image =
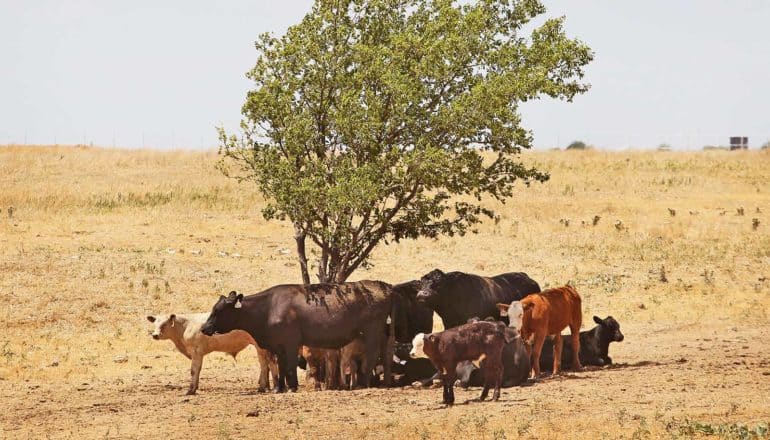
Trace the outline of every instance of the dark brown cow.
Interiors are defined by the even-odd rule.
[[[360,335],[363,339],[366,351],[362,371],[369,372],[373,370],[380,355],[385,359],[391,359],[393,351],[394,319],[390,319],[390,330],[385,332],[388,316],[394,316],[394,294],[391,286],[383,281],[366,281],[336,284],[287,285],[276,286],[259,293],[247,296],[232,291],[228,297],[220,296],[202,330],[203,334],[225,333],[238,329],[248,332],[260,346],[276,354],[279,361],[279,382],[278,391],[285,391],[286,385],[292,392],[297,390],[297,354],[301,344],[318,348],[339,349]],[[385,381],[388,386],[391,378],[391,362],[385,362]],[[364,385],[368,386],[372,374],[365,374]]]
[[[485,364],[485,382],[479,400],[483,400],[487,397],[490,386],[494,385],[493,400],[499,400],[503,371],[503,366],[501,357],[504,345],[515,338],[515,332],[508,330],[503,322],[476,321],[440,332],[425,335],[420,333],[414,338],[412,350],[409,355],[414,358],[421,357],[428,357],[441,374],[443,385],[443,403],[450,405],[454,404],[454,396],[453,387],[457,378],[456,369],[458,364],[462,361],[483,359]]]

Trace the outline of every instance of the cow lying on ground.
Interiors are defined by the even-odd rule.
[[[495,304],[500,303],[509,304],[513,301],[521,299],[530,294],[540,292],[540,285],[523,273],[508,273],[490,277],[486,277],[458,272],[445,273],[440,270],[436,269],[421,277],[421,287],[416,297],[417,301],[424,304],[434,310],[441,318],[445,328],[451,328],[464,324],[470,318],[491,316],[498,320],[504,320]]]
[[[298,386],[296,372],[300,345],[320,348],[339,349],[361,334],[366,352],[363,361],[363,371],[368,372],[374,370],[378,357],[391,360],[393,351],[394,319],[390,320],[389,332],[385,331],[388,315],[394,316],[394,294],[391,285],[378,281],[360,281],[351,283],[298,285],[280,285],[247,297],[232,291],[228,297],[220,296],[201,332],[207,335],[228,332],[237,329],[247,331],[259,345],[278,355],[279,367],[278,391],[285,391],[287,384],[290,391],[296,391]],[[390,384],[391,374],[391,362],[385,362],[385,378],[386,386]],[[369,386],[372,374],[366,374],[364,378],[365,386]]]
[[[581,365],[603,366],[612,364],[612,360],[608,354],[608,348],[611,342],[622,342],[625,336],[621,333],[619,323],[611,316],[604,319],[594,316],[593,320],[598,325],[591,330],[580,332],[580,343],[579,360]],[[552,348],[553,342],[550,338],[545,341],[541,355],[540,366],[543,371],[552,371],[553,363],[553,356],[548,353]],[[570,339],[565,339],[563,347],[561,361],[562,365],[572,364],[574,353]]]
[[[506,388],[521,385],[526,382],[531,370],[530,356],[524,341],[519,337],[517,337],[504,345],[502,353],[503,372],[502,387]],[[457,368],[457,373],[461,388],[466,388],[470,386],[483,386],[484,382],[484,370],[486,361],[482,361],[478,367],[471,361],[462,361]],[[478,321],[478,319],[472,319],[468,322],[473,322]],[[487,318],[488,321],[494,322],[493,318]]]
[[[409,356],[413,346],[412,342],[405,343],[397,342],[395,347],[394,358],[395,364],[393,370],[395,374],[402,374],[396,384],[398,386],[416,385],[427,386],[432,384],[434,378],[438,378],[439,376],[432,362],[426,358],[413,358]]]
[[[450,405],[454,404],[454,384],[457,377],[456,370],[457,366],[461,361],[483,359],[485,363],[485,383],[479,400],[484,400],[487,396],[490,387],[494,385],[493,400],[499,399],[503,370],[501,357],[504,344],[511,341],[515,336],[514,332],[509,331],[502,322],[495,322],[479,321],[466,324],[440,332],[425,335],[421,334],[416,335],[413,342],[413,347],[410,353],[411,357],[427,357],[441,374],[443,385],[443,403]]]
[[[554,335],[554,348],[553,375],[558,374],[560,365],[563,342],[561,332],[565,327],[570,327],[572,344],[579,353],[580,348],[579,331],[582,321],[581,299],[577,291],[571,286],[565,286],[560,288],[548,289],[538,294],[526,297],[520,301],[515,301],[510,304],[498,304],[501,314],[509,316],[510,326],[518,330],[522,338],[527,342],[531,343],[533,352],[531,359],[536,379],[540,374],[540,358],[546,336]],[[572,366],[574,370],[579,370],[581,366],[578,357],[573,357]]]
[[[210,336],[205,335],[199,331],[208,317],[208,313],[184,314],[179,314],[147,316],[147,320],[156,325],[151,335],[155,340],[171,340],[179,351],[191,361],[191,380],[187,395],[194,395],[198,388],[201,369],[204,356],[215,351],[228,353],[235,358],[237,354],[249,345],[255,345],[257,349],[260,369],[259,386],[258,391],[264,391],[269,388],[269,375],[272,374],[274,386],[278,384],[278,368],[277,361],[274,355],[256,345],[253,339],[248,333],[241,331],[234,331],[229,333]]]

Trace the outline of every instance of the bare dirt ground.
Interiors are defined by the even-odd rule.
[[[616,359],[623,359],[609,368],[572,372],[523,387],[505,389],[499,402],[474,402],[480,389],[458,390],[458,404],[450,409],[440,405],[441,389],[380,389],[314,392],[303,386],[297,394],[254,394],[257,371],[254,361],[204,369],[202,389],[197,396],[184,396],[186,376],[181,368],[164,372],[156,367],[117,378],[99,377],[79,383],[0,383],[2,394],[15,396],[1,405],[4,435],[16,438],[142,438],[149,434],[167,438],[503,438],[551,438],[688,437],[695,427],[684,419],[728,423],[732,421],[767,421],[770,404],[770,361],[766,344],[756,344],[770,337],[770,326],[737,329],[732,323],[722,322],[699,326],[693,323],[676,327],[633,327],[626,330],[627,340],[613,349]],[[154,359],[155,366],[166,361]]]
[[[217,157],[209,153],[167,153],[64,148],[0,148],[0,438],[503,438],[685,438],[710,435],[727,438],[767,437],[770,420],[770,323],[770,153],[527,153],[523,159],[551,171],[551,182],[521,190],[510,203],[497,207],[501,222],[484,224],[477,235],[410,242],[378,248],[373,268],[354,275],[354,279],[370,278],[396,282],[414,279],[434,268],[489,274],[523,269],[545,287],[572,282],[584,298],[584,328],[590,328],[592,315],[613,315],[620,323],[626,341],[611,345],[612,367],[574,372],[503,392],[500,402],[472,402],[481,390],[457,391],[457,406],[441,407],[441,388],[313,392],[303,386],[297,394],[255,394],[258,369],[253,349],[241,354],[237,362],[219,353],[206,357],[198,396],[185,396],[189,364],[168,342],[150,340],[145,314],[209,310],[218,295],[233,288],[248,292],[299,279],[291,252],[291,228],[288,224],[266,222],[260,218],[261,199],[247,186],[223,179],[212,167]]]

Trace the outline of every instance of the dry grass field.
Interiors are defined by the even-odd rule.
[[[209,310],[218,294],[234,289],[252,293],[278,283],[299,281],[289,225],[261,219],[262,201],[251,186],[223,178],[214,168],[216,153],[132,151],[66,147],[0,147],[0,438],[488,438],[670,438],[714,435],[731,439],[767,435],[770,408],[770,154],[766,152],[548,152],[524,154],[521,159],[551,172],[551,181],[520,189],[513,200],[497,208],[501,221],[484,223],[476,235],[409,242],[377,248],[373,267],[352,276],[398,282],[416,278],[434,268],[490,274],[522,269],[546,287],[572,282],[583,295],[584,328],[592,326],[591,315],[612,315],[620,322],[626,341],[610,346],[615,366],[569,373],[525,387],[504,389],[500,402],[469,402],[480,390],[458,391],[458,406],[442,408],[440,389],[405,389],[314,392],[303,386],[297,394],[256,395],[257,368],[255,351],[242,352],[237,361],[218,353],[205,359],[198,396],[185,396],[190,362],[174,351],[171,342],[151,340],[145,314]]]

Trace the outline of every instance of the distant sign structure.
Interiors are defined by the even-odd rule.
[[[730,150],[744,150],[748,149],[748,137],[732,136],[730,139]]]

